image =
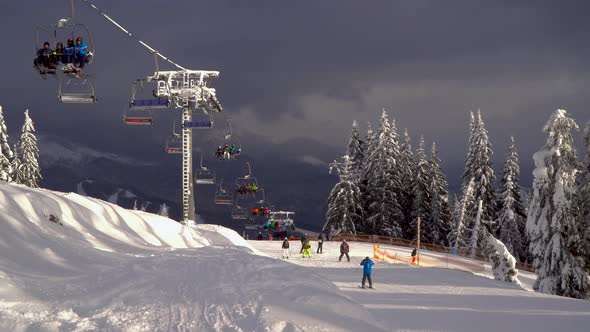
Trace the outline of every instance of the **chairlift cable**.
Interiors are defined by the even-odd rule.
[[[89,6],[97,11],[97,13],[104,17],[107,20],[118,28],[123,32],[136,41],[145,48],[157,57],[159,57],[181,70],[188,70],[181,66],[170,59],[166,57],[158,51],[147,44],[138,38],[133,34],[122,26],[122,25],[118,23],[113,19],[106,13],[94,5],[93,1],[87,0],[79,0],[85,3]],[[71,0],[72,8],[72,17],[73,15],[73,0]],[[156,60],[156,71],[158,66]]]

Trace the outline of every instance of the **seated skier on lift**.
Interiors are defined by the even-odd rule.
[[[236,144],[232,144],[229,148],[229,152],[232,159],[236,159],[235,158],[237,150],[236,146],[234,145]]]
[[[52,54],[53,50],[50,47],[50,42],[45,42],[42,48],[37,51],[37,56],[34,60],[34,64],[39,70],[41,74],[51,73],[51,74],[55,73],[55,67],[52,58],[53,58]]]
[[[223,157],[224,151],[222,147],[220,146],[219,145],[216,151],[216,158],[218,159],[222,159]]]
[[[224,159],[230,159],[231,155],[230,152],[230,148],[228,144],[225,144],[223,148],[223,155]]]

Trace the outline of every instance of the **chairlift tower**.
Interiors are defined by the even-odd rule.
[[[195,202],[192,145],[193,140],[192,135],[192,129],[198,127],[202,122],[192,122],[194,112],[202,111],[207,114],[211,114],[215,112],[221,112],[222,108],[215,94],[215,89],[207,86],[213,79],[219,76],[219,71],[183,70],[178,71],[157,71],[151,79],[157,81],[157,91],[154,93],[159,97],[164,97],[170,100],[172,107],[182,110],[182,218],[181,223],[185,224],[195,220]],[[213,125],[212,121],[207,124],[209,128]]]

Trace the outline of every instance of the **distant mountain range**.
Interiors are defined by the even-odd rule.
[[[49,189],[70,192],[75,192],[115,203],[125,208],[132,208],[136,201],[139,207],[144,206],[146,211],[156,213],[163,203],[170,207],[169,216],[177,221],[180,216],[181,177],[180,156],[168,156],[156,161],[143,161],[81,146],[60,138],[43,135],[38,137],[40,153],[40,161],[43,178],[41,186]],[[249,161],[252,167],[252,174],[264,190],[266,200],[276,209],[296,211],[295,221],[298,227],[317,231],[323,226],[327,199],[330,191],[337,180],[335,176],[328,174],[328,156],[338,156],[332,148],[301,139],[276,145],[265,143],[257,144],[258,149],[244,149],[239,161],[216,161],[213,157],[205,161],[207,167],[215,171],[218,179],[223,178],[224,189],[234,189],[236,178],[248,174],[245,162]],[[196,185],[196,211],[205,221],[231,227],[237,225],[238,221],[230,220],[230,207],[214,204],[215,185]],[[196,170],[199,161],[194,160]]]

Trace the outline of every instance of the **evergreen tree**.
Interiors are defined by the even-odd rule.
[[[356,121],[353,121],[351,136],[347,148],[346,154],[350,159],[352,170],[352,174],[356,181],[358,182],[362,181],[362,173],[364,161],[364,151],[363,142],[360,136],[358,125]]]
[[[169,207],[164,203],[163,202],[160,206],[158,213],[158,215],[165,217],[169,217]]]
[[[464,184],[473,179],[474,183],[474,204],[481,200],[483,208],[481,222],[490,233],[495,234],[493,223],[496,220],[497,208],[496,194],[492,185],[495,176],[492,166],[492,157],[493,153],[491,144],[489,141],[487,131],[481,116],[481,112],[478,110],[471,132],[471,136],[469,142],[468,156],[466,162],[463,177]],[[477,209],[476,205],[471,205],[467,207],[466,225],[468,229],[472,229]]]
[[[414,169],[412,195],[414,197],[410,225],[410,230],[407,232],[412,236],[411,239],[415,239],[417,236],[417,221],[419,217],[421,221],[421,227],[422,241],[428,243],[432,243],[433,226],[430,222],[428,218],[431,212],[430,205],[431,201],[430,188],[431,183],[429,165],[426,155],[424,145],[424,138],[421,136],[418,148],[416,152],[416,159]]]
[[[12,171],[11,177],[15,183],[20,183],[19,181],[19,177],[18,172],[20,164],[20,159],[18,155],[18,146],[16,143],[13,150],[14,151],[13,158],[11,165]]]
[[[446,246],[449,233],[452,227],[451,214],[447,189],[448,183],[440,165],[440,161],[435,143],[433,141],[430,158],[428,164],[430,184],[429,190],[430,196],[430,209],[427,222],[432,225],[432,232],[430,236],[432,243]]]
[[[360,190],[353,179],[353,167],[349,156],[345,155],[342,163],[333,162],[330,172],[335,169],[338,173],[340,180],[334,187],[331,192],[328,201],[328,210],[326,216],[326,222],[323,227],[323,232],[330,232],[331,236],[339,234],[357,234],[356,226],[362,222],[362,203]]]
[[[134,204],[132,209],[137,211],[138,210],[137,201],[138,200],[134,200]]]
[[[38,161],[39,155],[39,151],[37,146],[37,142],[34,125],[32,120],[29,116],[28,110],[24,111],[25,119],[21,132],[19,148],[19,154],[21,157],[20,164],[17,173],[17,182],[33,188],[39,188],[38,183],[42,178]]]
[[[368,180],[369,176],[367,164],[367,159],[370,154],[375,148],[375,142],[373,130],[370,121],[367,124],[367,133],[364,141],[363,148],[363,169],[361,172],[361,178],[359,182],[359,187],[361,194],[362,203],[363,209],[363,215],[361,223],[357,227],[357,232],[366,233],[370,233],[371,231],[369,228],[367,218],[367,213],[371,200],[369,191]]]
[[[503,169],[503,174],[501,182],[501,191],[498,204],[500,208],[497,224],[499,228],[499,233],[500,239],[510,253],[521,261],[526,260],[526,252],[528,243],[526,234],[522,234],[526,224],[526,212],[521,198],[519,180],[520,173],[518,155],[516,145],[512,136]]]
[[[411,227],[412,213],[414,198],[413,194],[414,174],[414,159],[410,136],[409,135],[407,129],[405,129],[403,142],[401,146],[400,155],[400,205],[402,210],[403,218],[400,224],[404,238],[409,239],[413,238],[414,231]]]
[[[583,233],[585,248],[584,246],[586,261],[586,270],[590,272],[590,121],[585,130],[584,140],[585,152],[585,161],[579,178],[579,182],[576,200],[577,204],[578,219],[582,229],[586,231]]]
[[[12,168],[13,154],[8,141],[8,135],[7,128],[3,114],[2,108],[0,105],[0,180],[2,181],[9,182],[13,180],[11,176],[14,171]]]
[[[454,226],[449,235],[449,243],[455,250],[459,249],[463,249],[467,248],[467,235],[465,224],[465,219],[467,212],[466,210],[468,206],[473,206],[473,199],[474,201],[473,193],[474,181],[470,181],[464,189],[463,192],[463,196],[461,200],[456,202],[455,213]]]
[[[388,119],[387,113],[384,109],[381,118],[379,131],[376,136],[371,139],[368,147],[364,173],[367,181],[366,190],[368,207],[366,223],[367,229],[364,231],[371,234],[376,234],[397,237],[401,237],[401,230],[399,226],[399,222],[402,218],[401,210],[397,194],[399,193],[399,174],[397,166],[397,159],[399,159],[399,149],[395,150],[397,145],[395,134]]]
[[[557,110],[551,116],[544,129],[548,136],[547,142],[543,148],[534,154],[533,158],[535,162],[533,189],[533,194],[529,208],[527,222],[527,229],[531,242],[530,247],[537,278],[533,288],[541,292],[577,298],[586,298],[590,287],[590,282],[588,274],[584,267],[582,239],[580,235],[582,230],[573,213],[572,200],[575,193],[575,182],[579,167],[571,131],[578,128],[574,120],[568,117],[566,110]]]

